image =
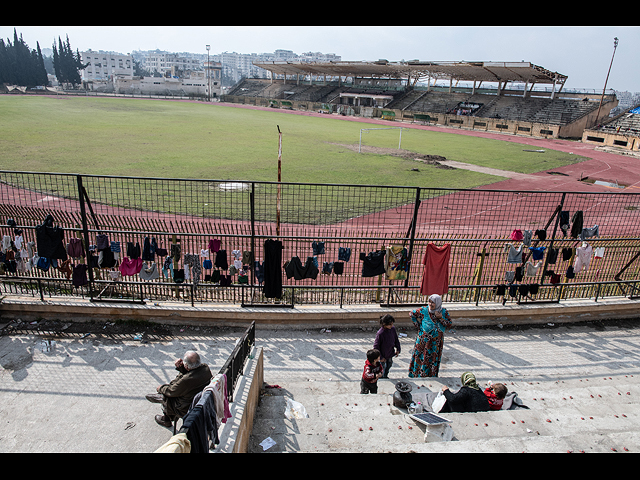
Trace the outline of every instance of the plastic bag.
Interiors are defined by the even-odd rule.
[[[287,398],[286,401],[286,406],[284,414],[285,414],[286,418],[290,419],[294,419],[307,418],[309,417],[304,406],[300,403]]]
[[[432,409],[434,413],[439,413],[443,407],[446,402],[446,398],[442,392],[441,390],[433,401],[432,405]]]

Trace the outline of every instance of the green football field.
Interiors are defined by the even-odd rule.
[[[282,182],[388,185],[451,188],[470,188],[500,181],[504,178],[470,171],[441,169],[413,160],[390,155],[357,153],[361,129],[380,126],[346,121],[333,117],[316,117],[192,102],[90,97],[48,97],[0,95],[0,169],[7,170],[117,175],[127,176],[232,180],[277,181],[278,125],[282,133]],[[551,150],[539,155],[524,152],[526,145],[482,138],[405,128],[402,132],[402,148],[420,154],[440,155],[452,160],[523,173],[542,171],[581,161],[586,158]],[[398,147],[399,130],[377,130],[362,133],[363,145],[394,149]]]

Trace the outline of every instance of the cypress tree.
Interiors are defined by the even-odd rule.
[[[16,29],[14,27],[14,40],[12,44],[10,39],[7,39],[7,43],[0,39],[0,83],[15,84],[23,86],[32,87],[40,85],[46,85],[48,82],[41,52],[38,45],[38,50],[30,50],[28,46],[23,40],[22,35],[18,36]]]
[[[55,73],[60,83],[69,83],[76,85],[81,83],[81,78],[78,70],[85,69],[88,64],[82,64],[80,55],[78,50],[76,54],[74,54],[71,48],[68,34],[64,44],[59,36],[58,39],[58,46],[56,49],[55,41],[53,45],[53,60]]]

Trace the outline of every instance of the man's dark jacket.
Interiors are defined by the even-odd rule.
[[[192,370],[188,371],[183,367],[176,368],[180,373],[168,384],[162,385],[158,391],[161,394],[169,398],[173,408],[173,413],[179,417],[184,417],[190,408],[192,401],[196,394],[200,392],[210,383],[212,376],[210,369],[206,364],[203,364]]]

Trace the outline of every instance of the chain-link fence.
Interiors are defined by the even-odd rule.
[[[615,191],[610,193],[520,192],[477,189],[462,190],[409,187],[312,184],[102,176],[0,171],[0,228],[3,234],[0,273],[3,293],[44,297],[63,295],[81,296],[95,301],[124,302],[166,301],[207,302],[222,304],[293,306],[300,304],[423,304],[433,284],[446,285],[445,301],[478,303],[495,302],[536,302],[621,295],[633,296],[640,269],[640,195]],[[47,259],[44,242],[60,226],[64,253]],[[431,245],[444,252],[437,272],[434,266]]]

